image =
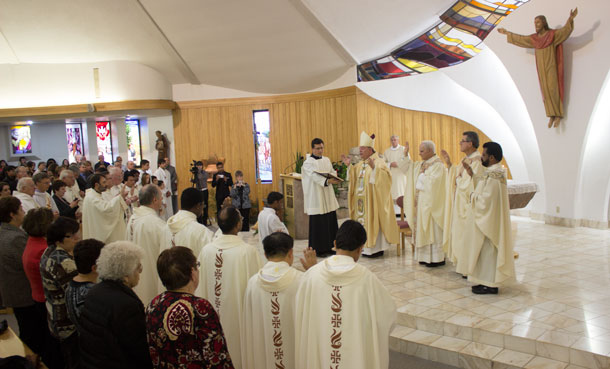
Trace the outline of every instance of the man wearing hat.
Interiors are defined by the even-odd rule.
[[[361,161],[350,167],[350,159],[342,154],[342,161],[349,166],[348,176],[349,180],[349,188],[348,195],[350,218],[360,223],[365,227],[367,234],[367,241],[362,252],[364,256],[376,257],[381,255],[392,244],[397,244],[399,240],[398,232],[391,194],[392,177],[386,162],[374,151],[374,135],[370,136],[363,131],[360,136],[359,148]]]

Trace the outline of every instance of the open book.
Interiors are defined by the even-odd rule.
[[[319,172],[315,171],[314,173],[315,173],[324,177],[328,179],[335,179],[341,182],[344,182],[344,180],[337,176],[331,173],[325,172]]]

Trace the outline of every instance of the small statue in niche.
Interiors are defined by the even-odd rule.
[[[169,141],[165,135],[160,131],[156,131],[157,140],[156,141],[155,148],[158,152],[158,158],[169,158]]]
[[[503,28],[499,28],[498,32],[507,36],[507,41],[517,46],[527,48],[535,48],[536,65],[547,118],[549,116],[548,128],[554,127],[558,127],[560,122],[564,115],[563,99],[564,97],[563,47],[562,43],[569,37],[573,30],[574,26],[574,19],[578,13],[578,9],[571,10],[570,15],[565,25],[558,29],[550,29],[545,16],[541,15],[537,16],[534,22],[536,33],[532,34],[528,36],[520,35],[510,32]]]

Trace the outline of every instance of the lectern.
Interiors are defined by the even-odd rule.
[[[308,239],[309,225],[309,217],[304,211],[304,201],[301,175],[297,173],[292,173],[288,174],[280,174],[282,192],[284,196],[284,222],[291,236],[295,239]]]

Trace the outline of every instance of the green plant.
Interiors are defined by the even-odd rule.
[[[347,165],[345,165],[342,161],[332,162],[333,168],[337,173],[337,176],[345,181],[346,181],[347,177]],[[334,189],[335,196],[339,196],[339,187],[343,185],[342,184],[338,185],[334,184],[333,187],[333,191]]]
[[[296,153],[295,168],[295,172],[300,174],[301,172],[302,167],[305,160],[301,153],[298,150]]]

